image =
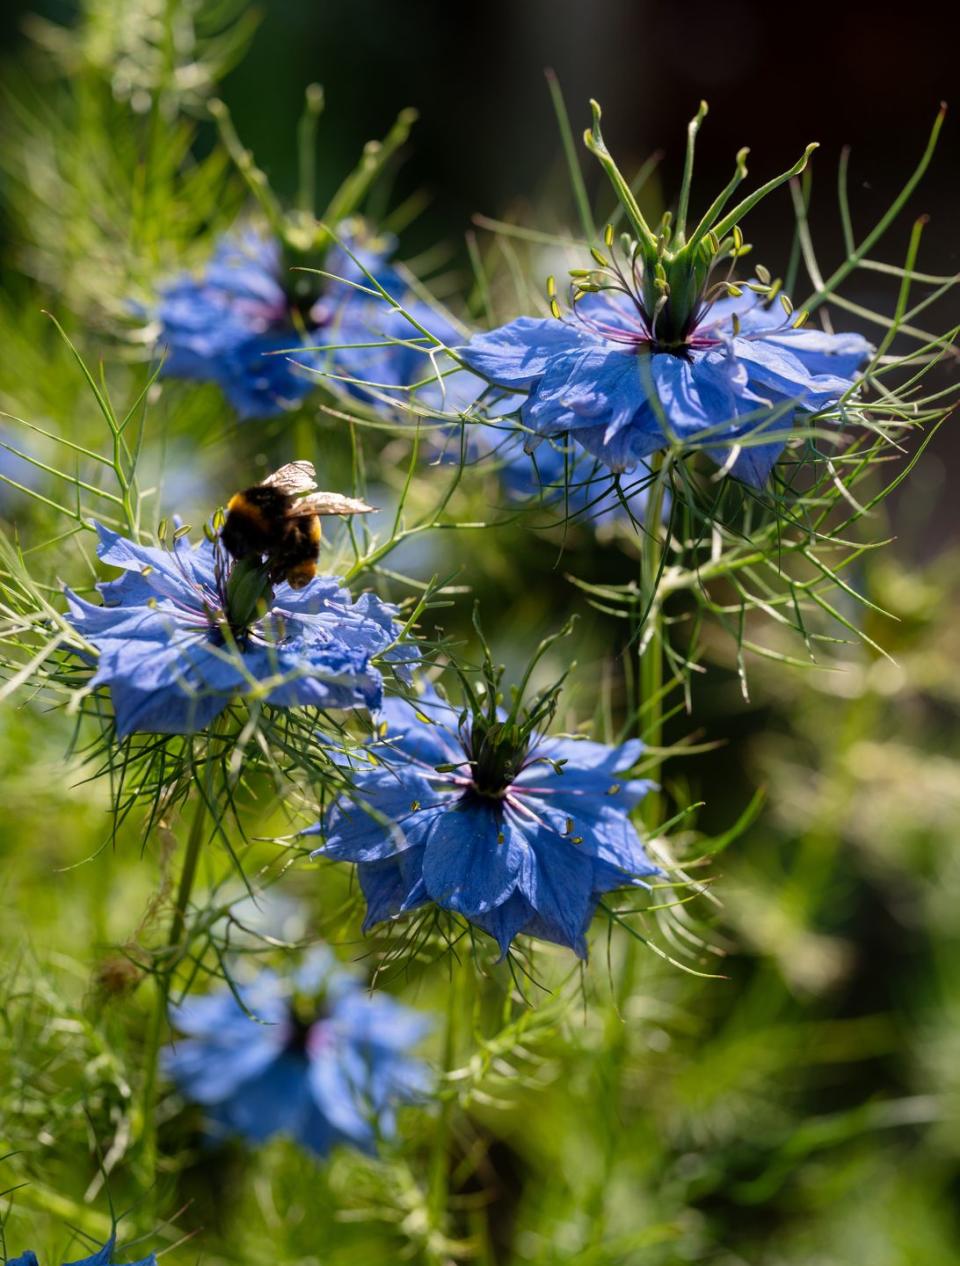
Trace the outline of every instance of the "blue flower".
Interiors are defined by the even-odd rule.
[[[229,987],[191,1000],[172,1010],[172,1024],[185,1036],[165,1051],[165,1069],[186,1098],[203,1106],[214,1135],[238,1134],[257,1142],[282,1133],[322,1156],[341,1142],[371,1152],[379,1139],[394,1136],[396,1106],[425,1094],[429,1084],[425,1064],[407,1054],[431,1026],[425,1017],[382,994],[370,994],[356,978],[338,966],[329,951],[317,949],[291,978],[262,970],[250,983],[235,982],[243,1006]]]
[[[201,276],[181,275],[164,289],[155,315],[161,326],[159,345],[165,350],[164,373],[170,376],[218,383],[240,417],[270,416],[295,407],[313,390],[317,380],[308,372],[327,364],[328,357],[316,348],[344,342],[340,327],[349,322],[351,309],[371,301],[350,282],[368,285],[364,267],[386,288],[397,289],[401,283],[387,261],[393,242],[383,241],[371,246],[353,232],[343,230],[344,242],[359,264],[342,247],[333,248],[323,267],[348,284],[326,283],[320,292],[299,296],[297,288],[308,274],[285,271],[279,241],[249,229],[222,237]],[[275,354],[302,348],[289,356]]]
[[[528,449],[540,439],[516,427],[496,422],[520,408],[525,397],[493,388],[485,379],[460,367],[454,359],[428,342],[423,329],[447,346],[454,346],[461,336],[444,311],[409,292],[400,296],[401,308],[393,308],[385,302],[353,306],[341,329],[341,336],[352,343],[339,350],[339,370],[348,377],[347,389],[385,415],[395,417],[409,410],[427,421],[420,444],[430,457],[443,462],[494,463],[503,488],[511,500],[536,500],[595,524],[631,517],[642,522],[646,493],[628,494],[629,513],[625,511],[608,472],[593,459],[583,462],[584,452],[574,443],[541,445],[533,455]],[[475,417],[479,414],[493,425],[469,425],[464,445],[461,425],[430,425],[431,418]]]
[[[393,646],[400,634],[395,609],[368,593],[354,600],[335,577],[317,577],[299,591],[284,582],[266,593],[267,612],[238,624],[231,612],[231,577],[236,567],[217,544],[205,540],[193,548],[184,535],[169,549],[139,545],[98,524],[100,560],[124,571],[118,579],[97,585],[104,605],[94,605],[67,591],[70,619],[99,655],[91,686],[109,685],[119,736],[135,732],[190,733],[207,727],[235,696],[255,696],[277,707],[378,708],[382,699],[383,679],[373,660],[380,654],[404,674],[403,661],[416,657],[412,648]]]
[[[326,838],[316,854],[357,864],[359,881],[368,905],[364,929],[432,903],[458,913],[496,939],[503,955],[520,933],[568,946],[585,958],[586,934],[601,894],[616,889],[647,886],[645,880],[658,873],[628,815],[652,784],[623,776],[639,760],[643,747],[637,739],[618,747],[533,733],[518,745],[507,728],[478,718],[458,720],[458,712],[429,690],[414,705],[389,699],[383,710],[385,733],[367,748],[370,765],[353,769],[354,795],[336,800],[324,820],[306,831]]]
[[[833,409],[854,384],[872,349],[862,336],[795,328],[778,305],[767,304],[753,291],[700,304],[681,339],[667,346],[658,341],[655,320],[649,319],[642,301],[631,289],[576,292],[571,314],[558,320],[523,318],[473,338],[458,354],[489,383],[527,395],[520,412],[524,426],[541,437],[569,435],[616,472],[630,469],[666,446],[693,441],[706,448],[713,459],[750,485],[763,486],[780,455],[795,415]]]
[[[115,1246],[115,1237],[111,1237],[101,1249],[88,1257],[64,1265],[66,1266],[113,1266],[113,1253]],[[7,1266],[38,1266],[38,1259],[33,1251],[27,1251],[14,1259],[8,1259]],[[130,1263],[130,1266],[156,1266],[156,1257],[153,1253],[135,1263]]]

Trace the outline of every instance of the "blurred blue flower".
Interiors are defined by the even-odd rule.
[[[168,376],[217,382],[241,418],[273,415],[297,406],[313,389],[317,381],[308,371],[337,361],[335,351],[328,356],[315,348],[350,341],[341,331],[351,325],[351,308],[371,303],[370,297],[349,283],[369,286],[365,268],[392,292],[402,285],[388,261],[394,242],[379,238],[371,246],[361,235],[341,226],[345,249],[335,246],[324,261],[324,268],[344,282],[323,282],[319,297],[313,292],[302,298],[296,292],[310,274],[284,271],[281,244],[251,228],[222,237],[201,276],[184,275],[172,281],[162,292],[155,315],[161,326],[159,345],[167,352],[162,371]]]
[[[706,447],[712,458],[748,484],[763,486],[779,456],[796,413],[830,410],[853,385],[873,349],[861,335],[794,328],[779,306],[766,305],[753,292],[703,305],[682,345],[659,346],[641,304],[631,294],[605,290],[580,295],[569,315],[558,320],[523,318],[472,338],[458,354],[487,381],[507,390],[528,393],[520,413],[525,427],[544,438],[568,434],[615,471],[628,470],[669,443],[694,441]]]
[[[383,676],[372,660],[382,653],[404,675],[403,661],[416,657],[414,648],[392,646],[401,633],[393,608],[369,593],[354,600],[335,577],[317,577],[299,591],[284,582],[266,593],[267,611],[263,615],[248,607],[250,617],[239,624],[231,611],[231,576],[237,567],[218,545],[205,540],[193,548],[182,535],[170,549],[142,546],[98,524],[100,560],[124,571],[118,579],[97,585],[105,604],[93,605],[68,591],[69,613],[74,626],[100,653],[91,686],[109,685],[119,736],[133,732],[190,733],[207,727],[237,695],[255,696],[278,707],[378,708],[382,700]]]
[[[396,1106],[422,1096],[430,1086],[426,1066],[408,1053],[430,1028],[427,1018],[382,994],[371,994],[324,949],[315,949],[296,973],[283,977],[263,970],[251,982],[190,999],[172,1011],[171,1022],[184,1036],[165,1051],[164,1068],[186,1098],[202,1105],[215,1135],[238,1134],[257,1142],[284,1133],[323,1157],[340,1142],[371,1152],[379,1139],[394,1136]]]
[[[113,1266],[113,1253],[115,1246],[115,1238],[111,1237],[101,1249],[88,1257],[64,1265],[67,1266]],[[38,1266],[38,1259],[32,1251],[27,1251],[14,1259],[8,1259],[7,1266]],[[130,1263],[129,1266],[156,1266],[156,1257],[153,1253],[135,1263]]]
[[[326,838],[315,854],[355,863],[367,906],[365,929],[433,902],[464,917],[496,939],[503,955],[519,933],[566,945],[585,958],[585,936],[601,894],[616,889],[647,886],[645,880],[658,873],[628,815],[653,784],[622,775],[637,763],[644,746],[636,739],[614,748],[591,741],[532,734],[519,747],[483,719],[462,717],[430,689],[412,704],[389,699],[383,708],[384,732],[367,749],[371,764],[352,768],[355,795],[336,800],[323,820],[304,833]]]

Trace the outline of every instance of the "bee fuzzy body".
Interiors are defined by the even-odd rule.
[[[320,515],[368,513],[372,508],[362,501],[332,493],[317,492],[312,463],[300,461],[283,467],[261,483],[235,494],[228,502],[226,516],[220,539],[225,549],[237,560],[257,556],[266,559],[271,581],[275,584],[285,579],[293,589],[303,588],[316,575],[321,537]]]
[[[316,575],[321,537],[321,526],[318,516],[284,519],[279,541],[275,549],[270,552],[271,578],[275,583],[285,578],[293,589],[303,588]]]

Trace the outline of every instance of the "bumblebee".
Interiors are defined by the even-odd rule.
[[[296,461],[283,466],[260,483],[235,494],[230,498],[220,540],[230,555],[237,560],[258,556],[266,558],[271,582],[275,584],[285,579],[293,589],[303,588],[316,574],[321,536],[320,516],[369,513],[373,508],[361,500],[329,492],[317,492],[314,466],[308,461]]]

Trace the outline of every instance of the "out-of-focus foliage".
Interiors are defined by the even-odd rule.
[[[813,613],[821,667],[800,667],[808,610],[767,560],[707,593],[689,572],[690,603],[669,608],[677,657],[700,638],[684,666],[698,710],[692,722],[676,689],[667,702],[664,799],[678,818],[650,850],[690,881],[654,891],[649,913],[611,902],[622,923],[594,923],[588,967],[544,945],[505,964],[463,935],[450,955],[439,933],[358,937],[363,902],[347,868],[310,862],[292,832],[315,817],[311,783],[298,760],[230,769],[242,830],[203,850],[184,952],[168,939],[181,857],[191,829],[177,798],[145,797],[163,811],[145,832],[138,782],[150,759],[129,762],[137,811],[116,820],[109,779],[94,779],[72,716],[50,708],[50,692],[14,692],[16,671],[0,685],[0,1247],[10,1258],[31,1247],[45,1263],[75,1259],[109,1236],[116,1215],[124,1245],[165,1250],[164,1263],[395,1263],[570,1266],[804,1266],[860,1260],[878,1266],[960,1262],[960,950],[958,606],[953,553],[923,567],[870,550],[923,495],[906,482],[894,511],[879,503],[865,517],[825,478],[825,495],[855,520],[842,576],[867,602],[828,586],[842,622]],[[566,642],[550,648],[531,683],[538,689],[570,670],[556,727],[615,741],[628,721],[645,723],[631,630],[641,605],[642,540],[627,518],[594,524],[540,505],[521,512],[490,465],[431,464],[426,426],[389,426],[372,409],[324,392],[298,413],[239,428],[216,388],[151,379],[143,308],[169,273],[200,262],[246,204],[203,108],[252,35],[254,11],[243,3],[89,0],[76,31],[36,20],[2,104],[0,171],[11,285],[0,303],[0,409],[0,448],[4,623],[61,601],[60,581],[93,586],[87,518],[99,509],[147,536],[175,513],[197,526],[233,491],[294,456],[314,459],[326,488],[351,489],[381,508],[371,526],[327,536],[321,561],[417,613],[429,652],[471,654],[471,605],[478,600],[497,659],[518,679],[532,647],[577,608],[576,658]],[[340,1149],[323,1165],[287,1141],[211,1148],[199,1113],[163,1082],[148,1124],[143,1083],[159,978],[173,954],[176,995],[220,985],[232,953],[280,968],[319,938],[408,1004],[441,1017],[422,1051],[441,1074],[436,1102],[401,1109],[398,1140],[375,1158]],[[436,289],[469,294],[462,317],[477,322],[545,308],[540,280],[576,262],[574,237],[495,221],[461,255],[445,247],[408,263],[417,278],[457,260]],[[137,458],[128,502],[112,480],[127,458],[96,460],[113,435],[71,349],[40,309],[51,306],[124,422]],[[798,188],[800,223],[793,264],[818,268],[804,235],[807,190]],[[740,557],[735,526],[696,548]],[[745,642],[739,614],[748,604],[761,655]],[[306,724],[277,737],[300,747],[312,741]],[[386,211],[390,191],[379,189],[365,209]],[[26,680],[35,669],[33,642],[20,660]],[[36,586],[25,596],[16,578],[28,567]],[[926,297],[945,282],[913,282]]]

